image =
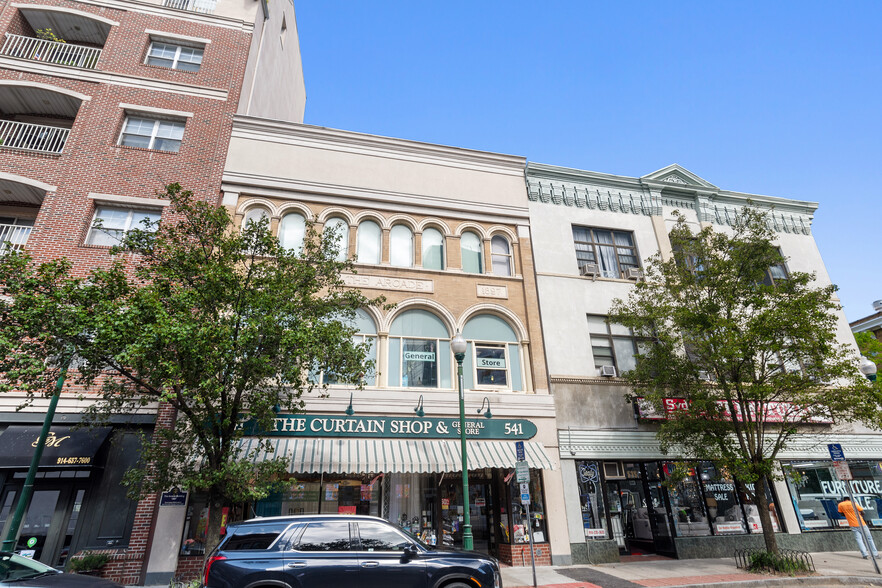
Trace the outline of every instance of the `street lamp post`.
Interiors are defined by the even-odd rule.
[[[871,381],[875,381],[877,376],[877,368],[876,364],[865,356],[861,356],[861,364],[859,368],[862,374],[867,377]]]
[[[459,399],[460,436],[461,444],[462,480],[463,504],[464,508],[463,529],[463,549],[469,551],[473,550],[473,537],[470,519],[469,489],[468,480],[468,461],[466,435],[463,376],[463,362],[467,348],[467,342],[458,331],[451,341],[451,348],[457,363],[457,368]]]

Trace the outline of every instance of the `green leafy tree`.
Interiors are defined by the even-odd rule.
[[[882,342],[872,332],[866,331],[855,333],[855,340],[861,354],[873,362],[879,367],[882,362]]]
[[[878,427],[880,398],[858,371],[858,359],[853,347],[838,342],[836,286],[817,286],[812,274],[795,272],[783,279],[769,280],[769,270],[786,262],[774,244],[766,213],[746,206],[738,216],[731,232],[717,232],[708,227],[694,234],[682,216],[670,234],[673,256],[666,260],[658,254],[648,260],[645,281],[638,283],[626,300],[615,300],[609,321],[629,326],[647,341],[634,370],[626,374],[635,396],[641,396],[658,410],[664,410],[664,398],[684,399],[660,424],[657,434],[663,451],[691,460],[711,460],[736,480],[758,507],[767,550],[778,553],[766,494],[771,482],[781,476],[775,460],[797,434],[817,431],[821,421],[859,421]]]
[[[351,269],[351,262],[336,260],[338,236],[327,230],[321,237],[309,224],[301,251],[283,249],[263,219],[235,232],[227,210],[196,200],[190,192],[173,183],[165,195],[172,203],[164,222],[145,225],[124,235],[111,266],[77,276],[66,259],[37,264],[26,254],[12,252],[0,258],[0,390],[25,391],[28,400],[50,393],[59,368],[56,358],[73,351],[76,358],[70,377],[89,389],[89,417],[96,422],[110,414],[130,412],[156,403],[175,408],[176,424],[157,428],[150,439],[144,439],[140,466],[128,472],[125,481],[133,496],[177,486],[208,493],[210,508],[206,553],[218,542],[222,504],[260,499],[275,488],[287,466],[287,458],[263,459],[263,446],[243,453],[238,442],[243,435],[242,418],[246,413],[258,430],[269,431],[279,406],[293,412],[302,409],[301,395],[314,389],[310,371],[332,370],[338,380],[360,386],[368,369],[367,345],[354,343],[352,321],[357,309],[383,304],[382,298],[370,299],[343,284],[340,272]]]

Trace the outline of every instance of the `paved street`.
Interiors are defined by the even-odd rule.
[[[668,559],[597,565],[584,565],[560,567],[550,566],[537,568],[537,584],[546,588],[645,588],[725,584],[729,587],[796,586],[882,586],[882,576],[876,575],[871,562],[862,559],[857,552],[824,552],[811,554],[817,571],[808,577],[793,578],[780,576],[752,574],[736,569],[734,558],[681,560]],[[530,567],[507,567],[502,570],[504,588],[532,587],[532,572]]]

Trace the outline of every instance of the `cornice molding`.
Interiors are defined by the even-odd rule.
[[[254,27],[254,23],[234,18],[219,15],[200,13],[167,7],[157,4],[132,0],[74,0],[78,3],[131,12],[135,12],[190,22],[196,22],[251,33]]]
[[[228,90],[197,86],[187,84],[170,82],[96,70],[87,70],[11,57],[3,56],[0,59],[0,67],[16,71],[45,75],[60,78],[95,83],[102,83],[148,90],[165,92],[190,96],[224,101],[228,100]]]
[[[333,149],[350,152],[475,170],[522,177],[527,163],[524,157],[433,144],[290,122],[267,119],[238,114],[234,119],[233,138],[255,139],[286,144]]]
[[[810,235],[813,216],[819,204],[813,202],[722,190],[675,163],[641,178],[633,178],[567,168],[560,168],[546,164],[529,163],[526,172],[529,201],[534,202],[631,214],[661,216],[663,206],[674,208],[695,210],[700,221],[731,226],[738,212],[750,202],[755,207],[769,212],[769,227],[776,232]]]
[[[850,323],[851,330],[855,333],[867,331],[875,331],[882,327],[882,311],[866,317],[862,318]]]

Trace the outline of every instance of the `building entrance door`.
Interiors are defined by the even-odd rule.
[[[657,464],[625,463],[624,467],[625,479],[619,480],[607,480],[607,495],[612,536],[623,554],[653,553],[674,556],[675,550],[668,513],[667,497],[661,485]]]
[[[39,481],[34,491],[28,508],[22,521],[20,536],[15,548],[16,552],[32,552],[32,558],[55,567],[63,567],[69,555],[86,489],[83,483],[49,484]],[[22,488],[21,484],[7,484],[0,495],[0,527],[5,537]]]

